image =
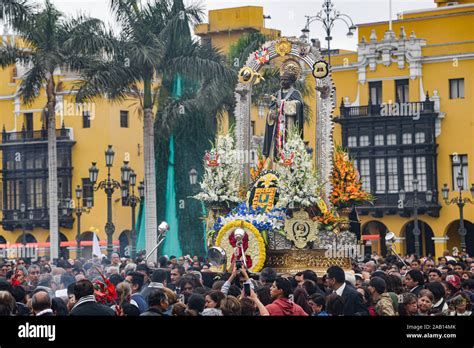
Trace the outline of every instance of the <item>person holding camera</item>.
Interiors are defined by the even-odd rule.
[[[244,264],[243,264],[241,260],[237,260],[232,263],[233,267],[233,270],[230,276],[227,281],[226,281],[222,287],[221,291],[226,295],[227,295],[232,284],[232,283],[236,278],[238,276],[242,275],[244,280],[243,287],[246,288],[254,289],[254,286],[250,279]]]

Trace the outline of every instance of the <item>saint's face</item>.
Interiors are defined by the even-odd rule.
[[[287,74],[283,74],[285,75],[281,76],[281,88],[285,89],[289,89],[291,87],[292,83],[290,78]]]

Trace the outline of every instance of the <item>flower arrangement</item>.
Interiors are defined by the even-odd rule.
[[[287,207],[291,204],[295,204],[304,207],[312,207],[316,206],[319,198],[321,185],[314,169],[311,155],[307,152],[306,147],[296,128],[289,131],[288,140],[284,145],[283,150],[283,156],[279,160],[279,164],[278,171],[280,175],[279,184],[280,198],[277,205],[279,207]],[[291,157],[291,161],[287,160]]]
[[[97,279],[93,282],[94,292],[95,297],[97,302],[103,304],[107,304],[115,302],[118,298],[115,286],[111,283],[109,279],[105,277],[103,273],[97,268],[96,268],[103,280],[103,282]]]
[[[236,152],[234,145],[234,140],[231,135],[227,134],[218,136],[211,152],[218,160],[218,165],[209,165],[209,160],[206,158],[206,167],[203,179],[200,184],[201,192],[193,197],[207,204],[225,204],[228,206],[232,203],[237,203],[242,200],[239,196],[239,177],[241,169],[238,164]]]
[[[330,196],[331,203],[337,208],[344,208],[362,204],[365,202],[372,202],[374,199],[371,194],[362,190],[362,182],[360,179],[359,174],[354,164],[353,160],[350,159],[348,153],[340,146],[336,146],[334,154],[334,167],[332,181],[333,190]]]
[[[246,203],[240,203],[237,207],[224,217],[219,217],[213,227],[214,232],[221,230],[222,227],[228,223],[235,220],[242,220],[251,223],[259,232],[268,231],[279,231],[284,229],[286,210],[279,208],[275,208],[266,214],[262,208],[258,208],[255,210],[250,207],[247,207]]]
[[[315,217],[313,219],[321,224],[321,228],[325,230],[331,231],[338,226],[338,225],[341,220],[337,215],[336,213],[331,210],[328,210],[322,214]]]
[[[226,250],[228,255],[233,254],[235,249],[236,243],[233,233],[236,228],[243,228],[246,234],[244,238],[245,241],[243,246],[246,254],[246,262],[251,261],[251,266],[248,264],[250,272],[260,272],[264,265],[266,257],[266,252],[265,243],[258,229],[251,223],[241,220],[234,220],[225,224],[219,231],[216,241],[216,245]],[[231,263],[234,257],[227,259],[227,268],[231,268]]]

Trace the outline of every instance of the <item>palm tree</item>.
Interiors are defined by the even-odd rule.
[[[48,128],[48,195],[49,203],[50,255],[51,259],[58,258],[59,245],[58,236],[59,229],[58,212],[57,156],[56,139],[56,112],[57,94],[60,84],[55,77],[55,72],[61,69],[68,69],[72,71],[80,71],[83,65],[82,58],[90,55],[102,53],[107,46],[106,35],[103,24],[100,20],[82,16],[70,19],[66,19],[48,0],[44,1],[44,8],[36,9],[27,0],[1,0],[6,16],[19,38],[16,42],[5,43],[0,48],[0,67],[5,68],[17,62],[26,67],[26,72],[23,77],[18,92],[25,104],[30,105],[36,100],[44,85],[48,101],[42,114],[46,116]],[[16,45],[21,41],[21,47]]]
[[[21,23],[30,15],[34,8],[34,5],[29,2],[29,0],[0,0],[0,19],[6,20],[14,26]]]
[[[194,79],[201,79],[211,76],[232,81],[233,75],[225,65],[205,57],[196,43],[177,43],[175,35],[191,24],[199,23],[202,19],[203,11],[200,7],[184,7],[181,0],[150,0],[145,3],[139,0],[110,0],[111,10],[121,30],[115,41],[116,51],[88,66],[88,76],[78,93],[78,99],[89,99],[105,93],[109,99],[117,101],[135,100],[143,117],[144,127],[144,144],[145,200],[146,251],[150,252],[157,243],[157,209],[154,136],[155,112],[159,104],[161,109],[174,105],[171,100],[160,87],[177,74]],[[158,124],[169,130],[171,126],[178,119],[179,109],[187,106],[182,105],[178,108],[169,107],[167,112],[159,113],[162,117]],[[200,101],[193,100],[188,103],[189,107],[196,106]],[[206,86],[203,90],[210,90],[213,86]],[[169,54],[177,50],[182,54]],[[171,69],[175,75],[168,76]],[[156,261],[156,253],[151,257]]]

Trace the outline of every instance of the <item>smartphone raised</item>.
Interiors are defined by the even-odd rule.
[[[251,288],[249,283],[245,283],[243,284],[244,290],[244,294],[247,298],[248,297],[251,295]]]

